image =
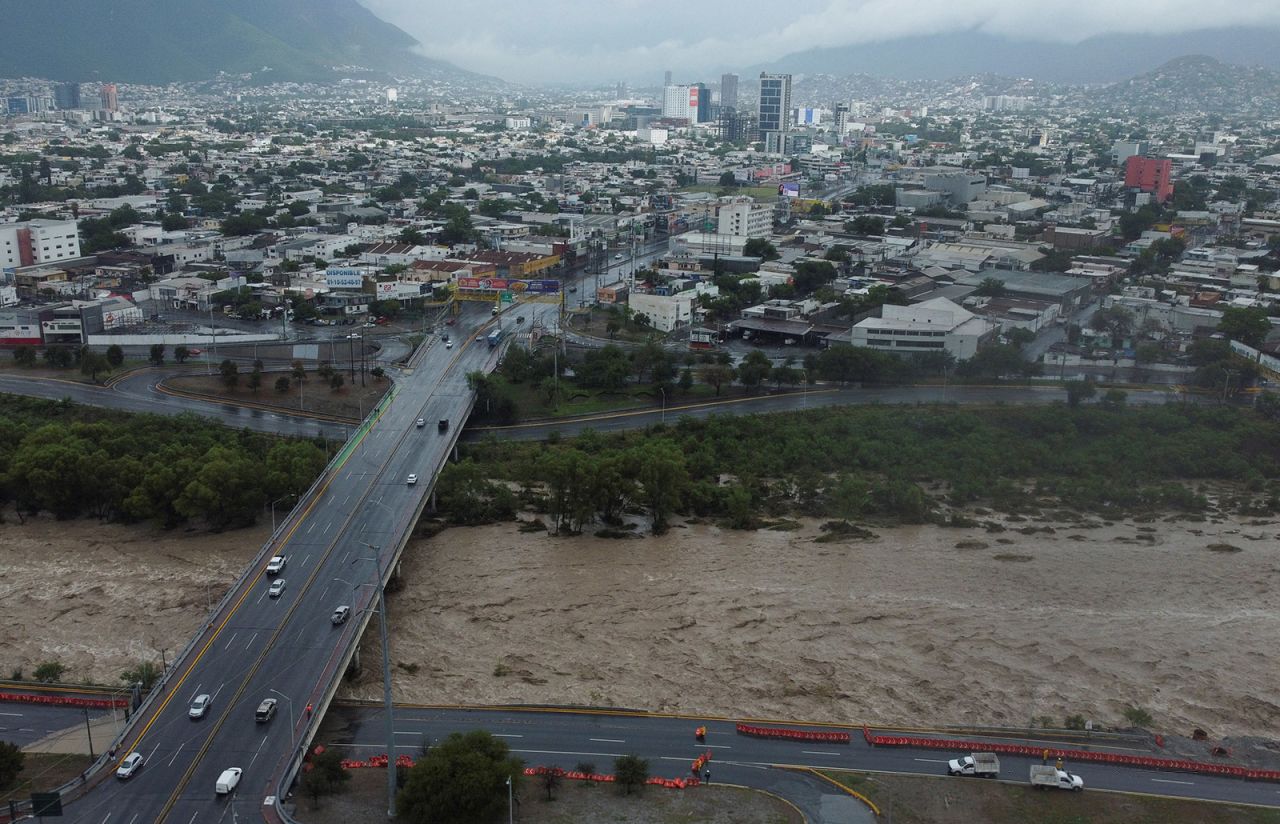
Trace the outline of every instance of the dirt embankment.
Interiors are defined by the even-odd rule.
[[[416,702],[525,702],[604,705],[699,713],[880,723],[1024,725],[1046,716],[1055,726],[1077,713],[1106,724],[1122,724],[1125,706],[1144,706],[1162,731],[1280,736],[1280,689],[1271,652],[1280,628],[1280,523],[1040,524],[1034,534],[986,531],[928,526],[878,529],[873,540],[815,544],[818,530],[734,532],[703,525],[678,528],[659,538],[620,540],[521,533],[514,525],[451,530],[411,547],[405,563],[406,588],[390,598],[397,697]],[[350,695],[376,697],[377,685],[368,679],[348,689]],[[371,643],[364,660],[379,660]]]

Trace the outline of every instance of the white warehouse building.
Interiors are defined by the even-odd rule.
[[[994,336],[997,326],[945,298],[936,298],[918,304],[907,306],[883,305],[881,317],[864,319],[851,328],[851,343],[856,346],[866,347],[903,355],[942,351],[948,352],[957,360],[966,360],[974,356],[981,345]]]

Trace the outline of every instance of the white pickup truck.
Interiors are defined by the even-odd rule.
[[[1083,791],[1084,783],[1080,777],[1049,765],[1031,765],[1030,770],[1030,784],[1037,789],[1046,789],[1053,788],[1076,791]]]
[[[999,759],[994,753],[974,753],[973,754],[948,761],[948,775],[973,776],[991,778],[999,778]]]

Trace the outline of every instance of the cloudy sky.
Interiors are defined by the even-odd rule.
[[[382,18],[399,26],[424,43],[424,52],[471,70],[518,82],[617,81],[659,83],[664,69],[674,70],[677,81],[703,78],[722,69],[748,66],[812,47],[853,45],[905,36],[972,30],[1022,39],[1035,37],[1071,42],[1106,33],[1173,34],[1212,25],[1222,27],[1245,25],[1280,26],[1280,0],[1221,0],[1206,6],[1202,0],[801,0],[793,5],[772,0],[407,0],[359,0]]]

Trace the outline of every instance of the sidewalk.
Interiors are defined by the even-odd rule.
[[[90,750],[88,730],[82,720],[81,722],[58,732],[53,733],[23,748],[24,752],[41,753],[74,754],[89,754]],[[109,748],[125,723],[123,710],[118,710],[114,714],[110,712],[91,719],[89,726],[92,732],[93,751],[95,755],[100,754]]]

